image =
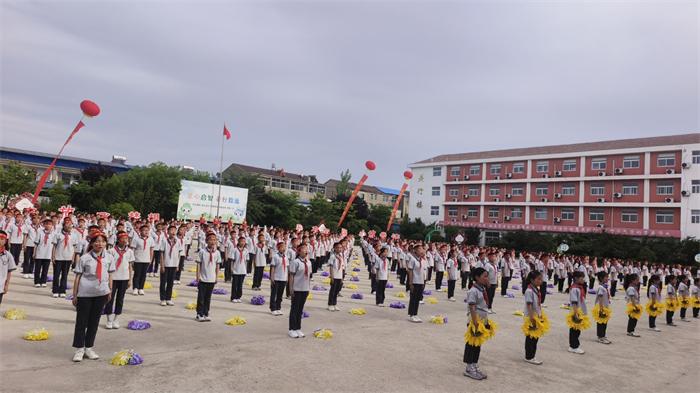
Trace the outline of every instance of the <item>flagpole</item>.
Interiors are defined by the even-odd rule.
[[[219,183],[216,214],[215,217],[218,217],[219,215],[221,196],[221,191],[223,175],[223,156],[224,150],[225,134],[223,131],[222,134],[221,151],[220,160]],[[226,128],[225,124],[224,126],[224,130]]]

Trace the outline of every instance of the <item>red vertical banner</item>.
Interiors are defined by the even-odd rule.
[[[352,204],[360,190],[368,178],[368,174],[364,174],[361,179],[356,186],[351,195],[339,220],[338,225],[338,229],[346,217]],[[365,167],[370,171],[376,170],[376,164],[372,161],[365,161]]]
[[[389,232],[395,216],[404,194],[409,184],[405,182],[403,185],[395,202],[388,222],[386,231]],[[406,181],[410,180],[412,177],[412,172],[407,170],[403,174]]]

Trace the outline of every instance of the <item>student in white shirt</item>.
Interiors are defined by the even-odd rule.
[[[21,213],[16,213],[14,223],[7,226],[5,230],[9,239],[9,250],[17,264],[20,259],[20,254],[24,247],[26,241],[29,225],[24,223],[24,219]]]
[[[246,247],[246,238],[241,236],[238,240],[236,247],[227,247],[227,261],[231,266],[232,277],[231,302],[236,303],[241,303],[241,299],[243,291],[243,285],[247,270],[246,272],[247,257],[248,253]]]
[[[37,239],[37,235],[40,228],[38,215],[34,215],[31,219],[31,225],[28,226],[27,240],[25,244],[24,253],[24,259],[22,269],[23,278],[30,279],[28,278],[33,278],[34,270],[34,252],[35,246]]]
[[[180,284],[181,275],[184,268],[187,247],[185,235],[185,226],[181,225],[177,230],[177,238],[178,244],[180,248],[178,268],[175,274],[174,284],[176,285]]]
[[[390,268],[390,263],[388,260],[389,250],[389,246],[387,245],[381,247],[377,253],[373,253],[371,258],[375,258],[372,267],[376,280],[376,285],[375,302],[377,306],[384,307],[385,294],[385,290],[388,279],[388,272]]]
[[[160,297],[160,306],[174,306],[172,299],[172,294],[175,276],[179,269],[180,255],[180,245],[176,236],[176,227],[171,225],[167,229],[167,239],[164,239],[164,247],[161,254],[160,279],[159,291]]]
[[[115,246],[106,251],[110,254],[115,262],[115,271],[112,276],[112,293],[110,298],[105,307],[105,313],[107,317],[106,329],[118,329],[120,326],[118,320],[118,316],[122,314],[124,297],[126,292],[129,287],[132,274],[132,267],[134,260],[134,255],[133,250],[129,248],[129,241],[128,234],[124,231],[119,231],[116,235],[117,240]]]
[[[258,236],[258,241],[254,249],[254,272],[252,288],[255,291],[260,291],[263,275],[264,269],[267,263],[267,258],[268,248],[265,242],[264,236],[261,232]]]
[[[53,255],[54,234],[53,225],[53,221],[47,218],[43,220],[43,228],[38,231],[35,247],[35,258],[34,281],[34,287],[46,287],[48,271]]]
[[[418,244],[414,246],[414,253],[408,255],[408,259],[406,262],[406,268],[408,275],[408,281],[410,284],[410,298],[408,310],[409,321],[416,323],[423,322],[417,315],[420,302],[423,297],[423,291],[425,283],[425,275],[427,268],[427,262],[423,245]]]
[[[270,268],[270,283],[271,287],[270,306],[271,314],[277,316],[284,315],[281,311],[281,306],[284,290],[286,286],[289,272],[289,266],[290,262],[286,254],[286,246],[285,242],[277,242],[277,252],[272,257]]]
[[[77,254],[77,249],[81,240],[78,232],[73,229],[73,223],[70,217],[65,217],[62,230],[57,232],[54,237],[54,249],[52,259],[54,263],[53,268],[54,275],[53,276],[52,293],[54,298],[62,297],[66,297],[67,278],[70,268],[75,262]]]
[[[331,253],[328,263],[330,267],[331,283],[328,299],[328,310],[331,311],[341,311],[337,306],[337,297],[343,285],[343,278],[346,265],[346,261],[342,251],[342,247],[340,243],[335,243],[333,247],[333,253]]]
[[[0,305],[2,302],[3,296],[9,291],[9,287],[12,271],[16,270],[16,264],[13,256],[6,248],[8,237],[7,232],[0,230]]]
[[[132,284],[133,288],[133,295],[144,295],[143,287],[144,288],[148,267],[153,259],[153,251],[154,245],[153,240],[149,235],[149,224],[143,224],[139,229],[140,236],[133,236],[130,247],[133,248],[135,260],[133,266],[133,280]]]
[[[289,317],[289,330],[288,335],[292,338],[301,338],[306,337],[301,330],[301,323],[304,306],[310,290],[310,276],[312,269],[311,263],[308,257],[308,249],[306,245],[302,243],[297,250],[297,258],[289,265],[289,283],[292,289],[292,302]]]
[[[159,270],[159,266],[163,263],[163,251],[165,248],[166,235],[163,231],[163,224],[159,222],[156,225],[156,231],[150,236],[153,240],[153,253],[151,263],[148,269],[151,273],[150,274],[151,277],[158,277]]]
[[[209,314],[211,298],[214,287],[217,282],[221,260],[221,255],[217,249],[217,237],[215,233],[211,232],[205,236],[206,247],[200,248],[196,262],[197,264],[197,270],[196,275],[198,283],[197,312],[195,320],[201,322],[206,322],[211,321]]]

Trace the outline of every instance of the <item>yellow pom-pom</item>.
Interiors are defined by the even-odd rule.
[[[592,310],[592,315],[594,320],[598,323],[603,324],[607,324],[612,314],[612,311],[610,307],[601,307],[600,304],[596,304]]]
[[[652,304],[652,303],[653,302],[649,301],[646,306],[646,310],[648,315],[652,317],[656,317],[662,314],[664,309],[664,304],[657,302]]]
[[[366,314],[366,310],[363,308],[354,308],[349,311],[352,315],[364,315]]]
[[[438,303],[438,299],[434,297],[428,297],[426,300],[427,303],[430,304],[436,304]]]
[[[235,326],[245,325],[247,323],[245,319],[240,316],[235,316],[225,321],[225,323],[226,325]]]
[[[696,297],[693,300],[693,307],[696,308],[700,308],[700,298]]]
[[[331,279],[329,278],[324,278],[323,280],[322,278],[322,283],[327,285],[331,283]]]
[[[517,310],[513,312],[513,315],[518,316],[522,316],[520,317],[524,316],[524,315],[523,311]]]
[[[673,298],[667,298],[665,302],[665,307],[667,311],[676,311],[678,308],[678,304],[677,299]]]
[[[251,279],[247,279],[246,281],[245,279],[245,285],[247,286],[251,286],[253,285],[253,281]]]
[[[686,308],[690,307],[691,303],[690,298],[684,296],[680,296],[678,302],[680,308]]]
[[[41,341],[48,340],[49,338],[49,333],[45,328],[41,328],[39,329],[33,329],[29,331],[24,334],[23,338],[28,341]]]
[[[224,279],[225,277],[224,273],[222,272],[221,272],[217,275],[218,279]]]
[[[488,335],[488,339],[490,339],[494,337],[496,332],[498,328],[498,324],[495,321],[487,319],[484,324]]]
[[[638,304],[636,305],[632,303],[628,303],[626,307],[626,314],[631,318],[637,320],[639,320],[642,314],[642,306]]]
[[[143,290],[144,289],[152,289],[152,284],[149,282],[145,282]]]
[[[190,302],[185,305],[185,308],[188,310],[195,310],[196,308],[196,302]]]
[[[550,329],[550,322],[548,317],[544,311],[542,311],[540,321],[541,319],[543,333],[547,333]]]
[[[110,364],[117,366],[123,366],[129,364],[129,361],[131,357],[131,354],[129,350],[123,350],[118,352],[117,352],[110,361]]]
[[[172,291],[171,298],[173,299],[177,299],[178,295],[178,292],[177,291],[173,289]]]
[[[440,315],[435,315],[437,316],[431,316],[429,322],[435,324],[439,324],[441,325],[446,323],[446,319],[444,316]]]
[[[307,296],[307,300],[312,300],[313,298],[313,297],[312,293],[309,292]]]
[[[12,320],[22,320],[26,319],[26,314],[24,310],[20,309],[12,308],[13,309],[8,309],[3,315],[5,319]]]
[[[349,289],[355,290],[358,289],[358,286],[355,284],[349,284],[345,286]]]
[[[196,267],[190,267],[185,271],[192,273],[196,273]]]
[[[353,277],[358,277],[358,273],[356,272],[352,272],[351,275]]]
[[[570,306],[566,304],[562,304],[560,307],[561,309],[570,310],[571,308]]]
[[[333,332],[329,329],[320,329],[315,331],[314,332],[313,334],[315,338],[326,340],[330,340],[333,336]]]
[[[395,294],[395,297],[398,298],[406,298],[406,294],[403,292],[399,292]]]
[[[590,328],[590,322],[589,318],[587,314],[583,314],[580,308],[575,312],[573,310],[567,315],[566,320],[568,326],[573,329],[582,331]]]
[[[465,335],[465,343],[466,343],[472,346],[481,346],[484,342],[488,340],[490,336],[489,332],[485,326],[483,321],[479,319],[476,325],[470,320]]]
[[[263,270],[265,271],[263,272],[270,272],[270,266],[268,265],[266,265]]]

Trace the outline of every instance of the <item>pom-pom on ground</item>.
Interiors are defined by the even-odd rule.
[[[127,329],[132,330],[145,330],[151,328],[151,326],[150,322],[143,320],[131,320],[127,325]]]
[[[225,325],[236,326],[245,325],[247,322],[243,317],[239,316],[235,316],[225,321]]]
[[[23,309],[11,308],[13,309],[8,309],[3,315],[4,318],[10,320],[22,320],[26,319],[26,313]]]
[[[323,329],[319,329],[315,330],[313,334],[315,338],[326,340],[328,340],[332,338],[333,337],[333,333],[330,329],[324,328]]]
[[[23,336],[24,340],[31,341],[44,341],[49,339],[49,333],[45,328],[42,328],[38,329],[33,329],[26,332]]]

